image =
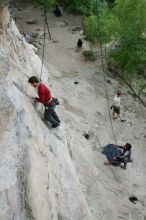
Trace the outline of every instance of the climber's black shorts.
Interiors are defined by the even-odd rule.
[[[116,106],[113,106],[113,111],[119,115],[120,113],[120,107]]]

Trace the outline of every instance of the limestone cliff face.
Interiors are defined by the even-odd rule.
[[[10,18],[6,6],[1,10],[0,19],[1,26],[0,43],[0,86],[1,90],[0,95],[0,178],[0,220],[35,220],[56,220],[71,219],[69,220],[92,219],[88,207],[81,190],[78,178],[76,175],[74,167],[69,155],[67,147],[67,142],[63,132],[63,127],[52,131],[48,129],[41,119],[39,112],[34,109],[30,96],[34,95],[32,90],[27,82],[27,76],[34,74],[39,75],[41,67],[41,61],[34,52],[34,48],[30,45],[23,43],[22,37],[14,23]]]

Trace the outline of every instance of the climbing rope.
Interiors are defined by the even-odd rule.
[[[41,67],[40,80],[41,80],[43,70],[44,60],[45,50],[46,36],[46,25],[47,27],[48,34],[49,36],[51,41],[52,37],[51,39],[51,34],[49,28],[49,26],[47,18],[47,0],[44,0],[44,35],[43,46],[42,61]]]
[[[51,41],[52,37],[51,39],[51,34],[49,28],[48,20],[47,19],[47,15],[45,13],[45,17],[47,28],[50,39]]]
[[[111,126],[114,140],[115,144],[117,145],[116,135],[115,134],[114,130],[111,116],[110,111],[110,105],[108,92],[106,80],[106,72],[104,66],[104,58],[105,54],[103,54],[102,44],[101,39],[101,34],[99,17],[98,8],[97,0],[96,1],[96,11],[98,26],[98,35],[99,39],[100,51],[101,58],[102,70],[104,78],[104,82],[105,90],[106,95],[107,105],[109,116]],[[99,143],[99,139],[98,137],[98,141]]]
[[[45,0],[44,1],[44,33],[43,46],[42,59],[41,70],[40,77],[40,81],[41,79],[43,68],[44,61],[45,49],[46,35],[46,10],[47,6],[46,5],[47,1]]]

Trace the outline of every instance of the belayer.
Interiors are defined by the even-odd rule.
[[[44,116],[45,120],[50,122],[52,126],[50,127],[55,128],[59,126],[61,122],[56,112],[55,113],[55,108],[56,104],[59,104],[55,101],[57,100],[53,98],[51,93],[49,89],[41,82],[40,82],[36,76],[33,76],[28,79],[28,83],[30,83],[33,87],[38,89],[38,97],[33,97],[34,100],[43,104],[45,108]]]
[[[123,146],[121,146],[110,144],[107,145],[102,148],[102,152],[107,158],[108,162],[105,162],[104,165],[111,165],[118,166],[122,163],[125,164],[121,166],[121,168],[126,169],[127,163],[128,162],[132,162],[131,157],[131,151],[132,147],[131,144],[127,143]]]

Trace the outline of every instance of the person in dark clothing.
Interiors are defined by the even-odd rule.
[[[104,165],[121,165],[119,164],[124,163],[124,165],[120,167],[126,170],[127,162],[131,162],[132,161],[131,158],[131,148],[132,148],[131,144],[127,143],[123,146],[121,146],[110,144],[109,144],[104,147],[103,146],[102,152],[105,156],[106,155],[108,162],[105,162]]]
[[[57,4],[54,11],[54,14],[58,17],[62,16],[62,14],[60,6]]]
[[[127,162],[131,162],[131,151],[132,147],[131,144],[127,143],[126,142],[125,146],[118,147],[122,149],[122,155],[117,157],[116,156],[116,160],[124,164],[125,165],[121,166],[121,168],[126,169],[127,163]]]
[[[33,87],[38,89],[38,97],[34,97],[33,99],[38,102],[42,103],[45,107],[44,118],[51,123],[53,129],[59,126],[60,124],[60,120],[56,112],[55,111],[55,107],[56,105],[50,91],[44,84],[40,82],[36,76],[33,76],[29,78],[28,81]]]
[[[78,39],[77,43],[77,47],[80,48],[82,48],[83,41],[80,39]]]

